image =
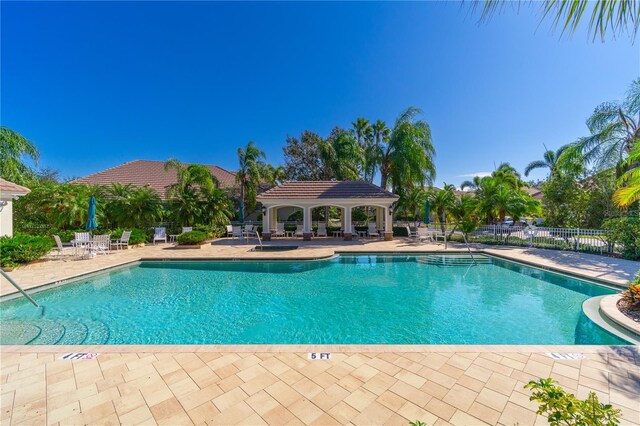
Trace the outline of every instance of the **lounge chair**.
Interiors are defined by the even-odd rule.
[[[181,233],[191,232],[194,229],[191,227],[182,227],[182,231]]]
[[[356,239],[359,238],[360,234],[359,231],[356,230],[355,226],[352,225],[351,229],[351,233],[352,239]]]
[[[443,240],[444,242],[445,238],[445,234],[444,234],[441,229],[431,228],[429,228],[429,232],[433,241],[436,242],[437,242],[439,238]]]
[[[130,231],[123,231],[123,232],[120,238],[112,241],[111,244],[112,248],[114,246],[118,249],[120,249],[124,247],[128,248],[129,242],[132,232]]]
[[[273,237],[284,237],[285,235],[285,229],[284,225],[286,225],[282,222],[278,222],[280,223],[276,223],[276,229],[274,233],[273,232]]]
[[[233,226],[232,229],[232,238],[235,238],[242,239],[243,235],[242,227],[240,226]]]
[[[254,229],[254,225],[250,224],[248,225],[246,225],[243,232],[243,235],[247,238],[255,237],[256,235],[256,230]]]
[[[303,237],[304,235],[303,225],[296,225],[295,237]]]
[[[374,223],[369,223],[367,232],[368,236],[372,238],[375,237],[380,237],[380,233],[377,230],[376,224]]]
[[[418,241],[422,242],[427,241],[433,242],[434,241],[432,236],[430,232],[429,232],[427,228],[422,228],[418,227],[417,230],[416,234],[417,234]]]
[[[62,242],[59,236],[57,235],[53,235],[54,239],[56,243],[56,247],[58,251],[58,256],[63,256],[65,252],[71,251],[72,250],[76,251],[76,247],[67,247],[63,246]]]
[[[406,226],[407,234],[408,238],[411,239],[415,239],[418,237],[416,232],[411,230],[411,229],[408,225]]]
[[[167,242],[167,238],[166,229],[165,227],[156,227],[154,231],[153,242],[154,246],[156,243],[156,241],[162,241]]]
[[[316,234],[317,237],[322,237],[320,236],[327,237],[327,234],[326,223],[318,223],[318,228]]]
[[[228,237],[232,237],[233,235],[233,226],[231,225],[226,225],[226,232],[227,232],[226,236]]]

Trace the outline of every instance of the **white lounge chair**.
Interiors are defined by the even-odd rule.
[[[244,237],[247,238],[255,237],[256,235],[256,230],[254,229],[254,225],[250,224],[248,225],[246,225],[243,232]]]
[[[233,226],[231,225],[226,225],[226,232],[227,232],[226,236],[228,237],[232,237],[233,235]]]
[[[304,235],[303,225],[296,225],[296,230],[294,235],[297,237],[303,237]]]
[[[67,252],[73,250],[75,253],[77,248],[73,247],[67,247],[63,246],[62,242],[59,236],[57,235],[53,235],[54,239],[56,243],[56,247],[58,251],[58,255],[59,257],[64,255],[66,251]]]
[[[359,231],[356,230],[355,226],[352,225],[351,229],[351,233],[352,239],[356,239],[360,237],[360,235]]]
[[[369,223],[367,232],[368,236],[372,238],[375,237],[380,237],[380,233],[378,231],[375,223]]]
[[[156,227],[154,231],[153,242],[154,246],[156,243],[156,241],[162,241],[167,242],[167,238],[166,229],[165,227]]]
[[[417,230],[416,234],[417,234],[418,241],[422,242],[427,241],[433,242],[434,241],[432,236],[430,232],[429,232],[427,228],[422,228],[418,227]]]
[[[284,237],[285,235],[285,229],[284,225],[286,225],[282,222],[278,222],[277,224],[276,222],[276,229],[274,233],[273,234],[274,237]]]
[[[120,249],[124,247],[128,248],[129,242],[132,232],[130,231],[123,231],[123,232],[120,238],[112,241],[111,244],[112,248],[114,246],[118,249]]]
[[[433,241],[436,242],[440,239],[445,240],[445,235],[442,231],[441,229],[431,228],[429,228],[429,232],[431,236]]]
[[[408,225],[406,226],[407,234],[408,238],[411,239],[415,239],[418,237],[416,232],[411,230],[411,229]]]
[[[194,229],[191,227],[182,227],[182,231],[181,233],[191,232]]]
[[[327,234],[326,223],[318,223],[318,227],[316,235],[319,237],[324,236],[322,237],[327,237]]]
[[[240,226],[233,226],[232,229],[232,238],[235,238],[242,239],[243,235],[242,227]]]

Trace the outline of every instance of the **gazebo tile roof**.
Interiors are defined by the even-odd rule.
[[[16,194],[26,194],[30,192],[30,189],[25,187],[6,180],[1,178],[0,179],[0,191],[13,193]]]
[[[398,199],[398,196],[371,183],[360,181],[286,181],[279,185],[264,192],[257,197],[258,200],[283,199],[359,199],[363,198],[370,199]]]

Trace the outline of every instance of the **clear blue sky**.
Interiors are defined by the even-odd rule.
[[[519,14],[507,12],[482,25],[460,3],[266,3],[36,2],[14,3],[1,2],[1,124],[18,131],[36,143],[42,153],[41,166],[59,169],[63,176],[81,176],[134,159],[168,159],[215,164],[231,169],[236,168],[236,148],[254,139],[266,152],[270,162],[280,164],[286,135],[297,135],[306,128],[326,135],[334,125],[348,126],[357,116],[392,121],[407,106],[421,107],[432,129],[437,155],[437,182],[460,183],[465,175],[494,170],[494,163],[509,161],[521,170],[528,162],[542,156],[543,144],[554,149],[587,133],[584,121],[600,101],[620,99],[632,79],[640,75],[640,49],[627,38],[592,43],[584,31],[564,39],[545,22],[540,27],[536,8],[523,7]]]

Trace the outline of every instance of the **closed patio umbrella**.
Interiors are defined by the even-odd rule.
[[[429,201],[425,201],[425,216],[424,223],[428,225],[430,222],[430,205]]]
[[[85,227],[88,231],[90,231],[97,228],[98,224],[96,218],[96,200],[94,196],[92,196],[89,203],[88,214],[88,219],[86,224]]]

